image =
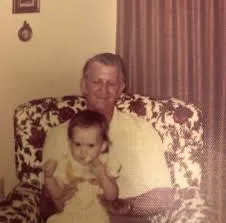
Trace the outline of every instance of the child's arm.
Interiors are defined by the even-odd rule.
[[[63,188],[59,185],[55,177],[54,178],[54,173],[56,169],[57,165],[57,161],[53,159],[50,159],[45,163],[43,168],[44,176],[44,183],[49,192],[51,196],[51,197],[59,210],[63,209],[64,203],[64,201],[62,201],[63,192]]]
[[[96,160],[92,162],[92,164],[95,170],[96,174],[97,177],[100,183],[100,185],[104,192],[104,196],[106,200],[111,201],[112,201],[118,198],[118,186],[117,186],[115,178],[107,175],[106,170],[106,169],[105,165],[100,162],[99,159],[96,159]]]

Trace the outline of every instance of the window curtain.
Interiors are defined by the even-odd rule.
[[[196,103],[203,112],[204,122],[204,148],[206,156],[204,162],[203,188],[208,200],[217,210],[220,222],[225,222],[226,214],[226,189],[225,185],[226,177],[226,85],[226,0],[118,0],[117,5],[117,36],[116,51],[124,60],[127,72],[127,91],[131,93],[137,93],[150,96],[153,98],[162,98],[175,97],[190,102]]]

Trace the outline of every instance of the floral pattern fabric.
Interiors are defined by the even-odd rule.
[[[202,114],[196,105],[184,102],[173,98],[162,100],[153,100],[147,96],[123,94],[117,101],[117,108],[123,112],[128,112],[143,118],[153,126],[159,134],[165,146],[165,157],[170,170],[172,183],[176,191],[175,200],[179,205],[176,209],[165,213],[150,217],[150,222],[192,222],[196,223],[200,222],[217,222],[210,210],[207,206],[200,190],[202,171],[203,153],[203,141]],[[6,200],[0,203],[0,222],[35,223],[40,222],[40,205],[42,164],[42,150],[48,130],[70,119],[76,112],[86,109],[86,99],[80,96],[63,96],[65,97],[47,98],[30,101],[17,107],[15,111],[14,118],[15,150],[17,176],[20,182],[8,196]]]

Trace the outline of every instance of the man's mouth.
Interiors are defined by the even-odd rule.
[[[104,98],[102,97],[97,99],[100,100],[105,101],[109,99],[106,97]]]

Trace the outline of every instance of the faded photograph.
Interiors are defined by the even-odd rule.
[[[166,0],[142,0],[138,1],[124,0],[113,1],[97,0],[40,1],[41,7],[32,14],[27,11],[19,10],[16,15],[8,13],[14,5],[0,4],[0,26],[5,28],[0,39],[0,93],[1,108],[0,113],[0,142],[1,146],[0,169],[0,222],[47,223],[183,223],[225,223],[226,211],[226,131],[225,102],[226,95],[225,54],[225,7],[224,0]],[[30,7],[36,4],[36,0],[20,0],[20,6]],[[27,29],[20,27],[22,23],[29,25]]]

